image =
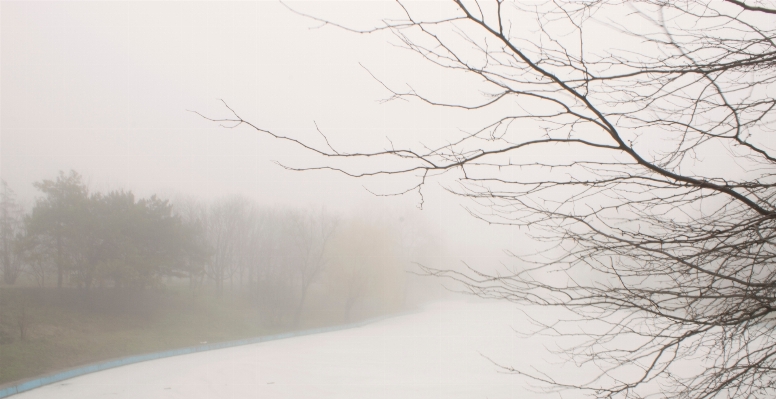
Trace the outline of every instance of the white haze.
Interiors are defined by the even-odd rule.
[[[424,211],[417,210],[421,198],[414,192],[401,197],[377,197],[369,192],[392,193],[411,187],[415,181],[354,179],[331,172],[288,172],[272,162],[279,161],[292,166],[313,165],[316,159],[308,152],[245,128],[224,129],[186,110],[216,117],[231,116],[218,99],[223,99],[245,119],[265,128],[319,145],[325,144],[315,130],[316,123],[338,149],[348,151],[387,148],[390,139],[398,145],[420,141],[435,144],[478,124],[477,118],[404,102],[380,103],[389,93],[365,71],[397,84],[421,84],[433,95],[454,91],[440,73],[416,56],[395,47],[390,32],[358,36],[296,15],[279,2],[193,3],[102,2],[84,3],[2,2],[1,7],[0,175],[28,206],[38,194],[30,183],[55,177],[59,170],[77,170],[95,192],[127,188],[142,197],[155,193],[169,199],[180,194],[210,199],[239,194],[269,205],[325,207],[344,215],[383,210],[400,218],[408,214],[427,219],[440,237],[451,243],[451,259],[488,264],[505,259],[501,250],[528,246],[519,231],[490,227],[474,220],[462,209],[460,200],[440,190],[445,181],[431,181],[424,189]],[[373,25],[378,18],[395,16],[398,8],[391,2],[292,3],[293,8],[362,27]],[[425,3],[419,6],[429,12],[445,12],[441,3]]]
[[[419,219],[445,243],[442,266],[459,267],[461,261],[485,270],[515,261],[502,251],[528,252],[535,247],[520,230],[477,222],[462,208],[468,203],[442,190],[453,179],[444,177],[427,182],[421,198],[416,191],[397,197],[379,197],[369,193],[398,193],[418,183],[404,179],[357,179],[325,171],[296,172],[285,170],[272,161],[292,166],[311,166],[320,161],[308,151],[244,127],[225,129],[189,111],[217,118],[231,116],[222,99],[244,119],[266,129],[325,148],[316,124],[340,151],[366,151],[419,142],[436,145],[482,125],[482,114],[453,112],[406,101],[380,102],[390,95],[370,74],[399,87],[406,83],[421,85],[429,98],[467,91],[467,80],[453,87],[449,76],[408,51],[397,48],[389,31],[360,36],[298,16],[279,2],[95,2],[85,3],[1,2],[0,7],[0,176],[29,206],[38,194],[31,183],[55,177],[59,170],[81,172],[93,191],[131,190],[139,196],[158,194],[164,198],[195,197],[209,201],[238,194],[269,206],[324,208],[344,217],[382,217]],[[473,310],[471,303],[456,310],[473,316],[444,319],[444,312],[427,311],[415,327],[398,319],[357,331],[335,333],[326,338],[331,346],[318,349],[325,357],[295,359],[270,380],[232,384],[234,397],[261,394],[274,397],[526,397],[524,382],[501,373],[477,352],[516,366],[539,360],[539,344],[521,343],[510,328],[510,322],[523,322],[511,304],[499,304],[487,311]],[[245,352],[240,348],[132,366],[132,370],[154,380],[138,382],[122,375],[128,367],[80,378],[94,396],[135,385],[142,391],[122,391],[126,397],[162,395],[169,384],[158,380],[154,367],[181,374],[171,377],[177,388],[217,394],[213,387],[234,382],[230,367],[249,362],[240,372],[251,375],[262,366],[260,355],[267,352],[270,360],[283,361],[283,347],[295,354],[311,346],[312,338],[258,345]],[[294,9],[365,29],[399,12],[394,2],[291,2]],[[83,391],[53,385],[21,397],[84,397]],[[317,381],[316,372],[336,363],[343,372],[335,381]],[[221,380],[209,374],[211,367],[189,360],[195,357],[211,360],[221,355]],[[423,12],[444,13],[446,4],[431,2],[416,5]],[[192,373],[213,377],[206,387],[189,383]],[[408,366],[399,361],[410,356],[416,375],[400,375]],[[354,340],[364,345],[339,354],[335,350]],[[370,353],[382,356],[365,369],[359,366]],[[446,319],[461,332],[446,334],[440,329]],[[374,384],[363,386],[350,382],[359,374]],[[304,382],[293,373],[298,369],[315,378]],[[340,355],[352,358],[339,364]],[[239,351],[249,358],[232,357]],[[388,351],[393,344],[402,350]]]

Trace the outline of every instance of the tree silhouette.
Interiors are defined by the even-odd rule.
[[[466,96],[439,97],[373,77],[389,91],[389,100],[407,100],[418,106],[453,108],[490,115],[491,120],[475,130],[447,138],[447,144],[429,148],[421,145],[376,151],[346,152],[315,144],[263,128],[237,116],[209,120],[247,126],[333,160],[355,158],[365,162],[327,163],[313,167],[282,166],[294,170],[328,169],[363,178],[380,175],[404,175],[412,181],[403,193],[420,192],[429,179],[443,172],[457,172],[457,184],[447,190],[471,200],[471,215],[489,222],[528,228],[533,238],[548,244],[541,252],[515,254],[518,265],[497,274],[423,268],[424,273],[459,280],[471,294],[526,304],[565,308],[577,317],[543,326],[542,333],[586,337],[584,342],[559,353],[571,361],[596,370],[596,376],[581,384],[544,371],[503,368],[529,377],[546,388],[582,390],[596,397],[763,397],[776,394],[776,340],[774,314],[776,299],[776,178],[776,157],[769,145],[775,127],[776,48],[775,3],[764,1],[614,1],[452,2],[433,17],[416,10],[423,5],[396,3],[404,16],[363,31],[295,11],[319,22],[360,33],[390,31],[401,46],[455,77],[448,85],[472,89]],[[580,333],[579,324],[604,324],[606,328]]]

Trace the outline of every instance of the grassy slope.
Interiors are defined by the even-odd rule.
[[[212,294],[195,297],[185,290],[160,292],[122,293],[107,291],[94,291],[87,298],[84,293],[71,289],[58,293],[56,289],[0,288],[0,340],[5,339],[5,343],[0,344],[0,385],[67,368],[118,357],[196,345],[202,342],[216,342],[276,333],[290,329],[264,324],[262,318],[249,304],[247,300],[226,295],[220,298]],[[325,312],[307,312],[301,327],[305,328],[335,323],[342,320],[325,321]],[[26,311],[28,329],[26,340],[21,340],[18,326],[22,308]]]

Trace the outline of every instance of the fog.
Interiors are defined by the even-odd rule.
[[[220,98],[247,120],[297,138],[319,140],[316,123],[334,145],[346,150],[384,148],[391,143],[443,139],[443,134],[475,124],[469,117],[450,118],[440,111],[399,102],[380,103],[388,94],[364,68],[383,78],[403,82],[427,80],[436,92],[448,89],[431,67],[390,43],[390,34],[356,35],[336,29],[315,29],[319,24],[293,13],[280,3],[97,3],[93,4],[8,2],[2,5],[2,124],[0,175],[29,207],[39,194],[30,183],[54,177],[60,171],[77,170],[93,191],[130,190],[141,196],[156,194],[166,198],[184,194],[210,200],[230,195],[244,195],[263,204],[326,208],[344,214],[369,209],[390,209],[394,214],[417,213],[437,229],[434,233],[452,242],[453,256],[500,256],[503,248],[514,246],[516,234],[502,230],[495,234],[462,211],[459,200],[440,192],[438,183],[424,188],[424,212],[418,212],[418,195],[383,198],[369,193],[393,193],[411,184],[406,181],[365,181],[327,172],[294,173],[272,163],[278,160],[290,166],[306,166],[317,161],[310,153],[245,128],[227,130],[202,119],[188,110],[214,117],[229,116]],[[299,3],[299,9],[366,25],[397,10],[387,3],[333,3],[329,5]]]
[[[116,356],[346,322],[415,309],[427,302],[449,299],[454,284],[416,276],[418,265],[459,268],[465,262],[494,268],[512,260],[502,251],[527,242],[518,230],[494,226],[472,219],[460,199],[444,191],[450,180],[430,181],[421,191],[398,196],[380,196],[406,190],[415,183],[399,178],[354,179],[331,171],[297,172],[280,167],[321,166],[321,159],[300,147],[243,127],[226,128],[204,118],[230,117],[230,109],[261,127],[321,145],[323,132],[330,144],[343,151],[372,150],[419,141],[444,142],[446,134],[478,123],[469,117],[384,100],[388,93],[374,77],[425,82],[430,90],[441,93],[450,89],[426,64],[393,45],[388,34],[360,35],[322,27],[278,2],[161,3],[121,2],[71,3],[3,2],[1,6],[0,177],[4,182],[4,200],[15,221],[10,237],[26,228],[26,237],[0,288],[0,345],[5,345],[0,384]],[[396,11],[391,3],[295,3],[299,10],[367,26]],[[54,358],[42,356],[34,367],[19,359],[31,356],[20,347],[41,342]],[[131,343],[118,345],[119,334],[129,334]],[[421,6],[433,12],[439,5]]]
[[[772,333],[776,251],[774,147],[774,6],[766,1],[654,1],[628,2],[385,2],[0,2],[0,388],[29,378],[115,358],[302,331],[337,331],[120,368],[29,393],[31,397],[122,394],[171,397],[228,387],[234,396],[305,397],[527,397],[530,390],[608,397],[764,397],[773,395],[776,339]],[[104,381],[136,378],[145,380],[140,391]],[[311,353],[311,365],[297,366],[303,353]],[[212,361],[217,379],[207,375]]]

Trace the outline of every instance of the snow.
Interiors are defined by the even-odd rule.
[[[514,305],[490,302],[449,301],[428,305],[420,312],[392,318],[357,328],[186,355],[134,364],[74,378],[17,395],[16,399],[57,398],[61,399],[110,398],[330,398],[518,398],[547,397],[528,390],[526,381],[517,376],[503,372],[484,356],[503,364],[527,364],[545,355],[543,347],[517,337],[513,328],[525,319]]]

